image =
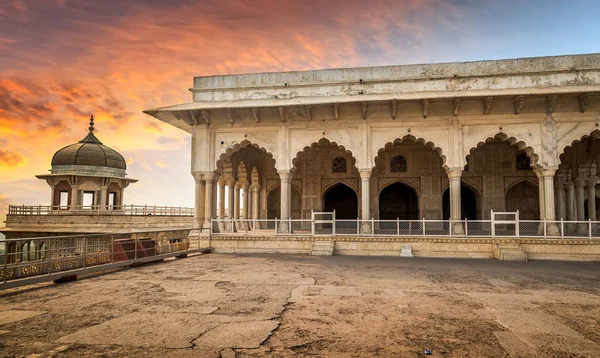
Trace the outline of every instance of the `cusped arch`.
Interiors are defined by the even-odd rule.
[[[227,158],[231,158],[232,155],[237,152],[244,147],[251,146],[255,148],[268,155],[271,160],[273,160],[274,166],[276,162],[275,156],[269,151],[265,148],[259,145],[248,140],[244,140],[238,143],[237,143],[232,146],[228,147],[219,157],[216,163],[216,172],[221,173],[223,169],[223,164]]]
[[[586,140],[591,137],[591,138],[596,139],[600,139],[600,129],[597,128],[588,133],[583,135],[578,139],[573,140],[570,144],[564,146],[559,152],[559,160],[561,163],[564,159],[564,156],[567,150],[571,149],[574,146],[578,143]]]
[[[516,146],[518,150],[523,151],[528,156],[531,161],[531,167],[535,169],[541,168],[541,164],[539,162],[539,156],[533,147],[529,145],[525,141],[504,132],[497,132],[495,135],[489,136],[484,140],[479,142],[474,146],[469,149],[468,153],[466,153],[465,157],[472,154],[477,149],[481,148],[485,144],[489,143],[498,138],[500,141],[509,143],[511,145]]]
[[[428,148],[438,153],[438,154],[442,160],[442,165],[444,169],[448,169],[447,162],[447,158],[443,149],[443,148],[437,145],[432,141],[430,141],[422,137],[417,137],[410,134],[404,135],[406,136],[396,138],[392,141],[386,143],[383,147],[378,150],[377,154],[373,160],[372,164],[372,168],[374,169],[379,158],[383,157],[385,151],[391,149],[394,145],[398,144],[407,143],[413,143],[423,145]]]
[[[305,146],[302,150],[297,152],[295,156],[292,160],[292,170],[295,170],[297,167],[298,161],[302,159],[307,151],[311,149],[315,149],[321,146],[329,146],[340,149],[346,153],[351,159],[351,163],[347,163],[351,166],[356,167],[356,158],[353,153],[349,150],[344,147],[346,146],[340,145],[334,141],[332,141],[325,137],[322,137],[321,139],[315,142],[308,146]]]

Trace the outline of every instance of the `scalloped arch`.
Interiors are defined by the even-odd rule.
[[[573,140],[569,145],[564,146],[560,152],[559,156],[559,160],[561,163],[564,159],[564,155],[567,150],[571,148],[576,144],[585,140],[590,137],[594,139],[600,139],[600,129],[594,129],[588,134],[586,134],[582,136],[578,139]]]
[[[433,142],[420,137],[413,136],[412,134],[408,134],[404,136],[396,138],[392,141],[386,143],[383,148],[379,149],[373,161],[373,168],[375,168],[375,164],[379,157],[382,156],[385,151],[389,149],[396,144],[401,144],[410,140],[417,144],[420,144],[438,153],[442,161],[442,166],[444,169],[448,169],[447,163],[447,158],[442,148],[438,146]]]
[[[325,137],[323,137],[317,141],[312,143],[310,146],[306,146],[300,151],[298,151],[292,160],[292,170],[295,170],[298,160],[302,159],[305,154],[307,150],[316,148],[323,145],[327,145],[332,146],[335,148],[339,148],[341,149],[352,158],[352,163],[349,163],[356,168],[356,158],[352,152],[348,150],[342,145],[340,145],[334,141],[332,141]]]
[[[541,165],[539,163],[539,155],[536,153],[534,148],[526,143],[524,140],[521,140],[514,136],[510,136],[503,132],[497,132],[495,135],[487,137],[484,141],[479,142],[474,146],[469,149],[467,156],[471,155],[475,150],[481,148],[484,144],[489,143],[495,139],[499,139],[503,142],[507,142],[512,145],[514,145],[520,150],[524,151],[530,159],[532,168],[541,168]]]
[[[216,170],[214,171],[221,173],[223,168],[223,164],[227,157],[231,157],[232,154],[247,146],[251,146],[255,148],[268,155],[273,161],[275,166],[276,161],[274,155],[265,148],[260,146],[259,145],[248,140],[244,140],[238,143],[237,143],[232,146],[227,148],[224,152],[220,154],[219,158],[216,163]]]

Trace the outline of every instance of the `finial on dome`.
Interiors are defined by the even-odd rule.
[[[89,129],[90,133],[92,133],[93,132],[95,128],[94,127],[94,118],[93,113],[90,118],[89,126],[90,124]]]
[[[102,144],[95,136],[93,133],[94,129],[95,131],[94,124],[94,120],[93,113],[90,118],[89,127],[89,132],[86,137],[82,139],[79,143],[89,143]]]

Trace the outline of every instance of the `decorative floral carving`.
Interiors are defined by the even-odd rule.
[[[332,173],[347,173],[347,162],[346,158],[342,157],[337,157],[333,159],[332,164]]]
[[[390,162],[390,171],[393,172],[406,172],[407,170],[407,159],[400,155],[397,155],[392,158]]]

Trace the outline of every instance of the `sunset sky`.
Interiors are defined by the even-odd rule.
[[[596,0],[323,0],[25,0],[0,0],[0,221],[4,221],[7,204],[49,205],[50,190],[45,182],[33,176],[47,172],[53,152],[86,136],[90,113],[96,117],[96,136],[105,144],[119,151],[127,159],[129,176],[140,180],[125,191],[125,204],[193,205],[193,180],[190,174],[190,135],[143,114],[143,109],[191,101],[192,76],[218,74],[475,60],[600,52],[600,3]]]

